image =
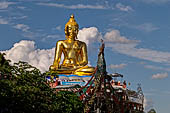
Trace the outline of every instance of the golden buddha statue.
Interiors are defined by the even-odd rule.
[[[59,40],[56,45],[55,53],[55,57],[54,60],[53,65],[50,66],[50,70],[53,71],[54,71],[58,74],[67,74],[84,75],[91,75],[94,71],[94,67],[91,67],[87,66],[88,63],[87,48],[85,43],[81,41],[77,40],[77,38],[79,27],[74,18],[74,14],[73,16],[72,14],[68,22],[65,26],[65,34],[66,40]],[[60,65],[61,55],[64,54],[64,59]]]

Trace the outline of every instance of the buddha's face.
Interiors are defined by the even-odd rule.
[[[68,31],[67,29],[69,38],[75,38],[76,37],[78,33],[78,29],[77,26],[73,25],[68,25]]]

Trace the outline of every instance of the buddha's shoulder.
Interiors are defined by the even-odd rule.
[[[61,44],[65,42],[65,40],[59,40],[58,39],[57,44]]]
[[[81,45],[86,45],[86,43],[78,40],[76,40],[77,43]]]

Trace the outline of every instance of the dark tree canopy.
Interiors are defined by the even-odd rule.
[[[0,52],[0,79],[9,79],[11,74],[11,67],[9,63],[10,61],[5,59],[4,55],[6,54],[1,54]],[[3,75],[3,76],[2,77],[2,75]]]
[[[41,74],[41,72],[36,68],[32,66],[25,62],[20,62],[16,63],[12,66],[10,65],[8,60],[5,60],[4,55],[0,53],[0,77],[1,75],[0,82],[0,112],[3,113],[81,113],[83,109],[83,106],[81,102],[78,98],[75,93],[65,91],[59,92],[57,92],[53,89],[47,83],[45,79],[45,74]]]

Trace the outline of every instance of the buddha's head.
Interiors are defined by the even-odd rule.
[[[78,34],[79,27],[74,18],[74,15],[73,14],[71,15],[69,20],[65,26],[65,32],[66,38],[75,38],[73,39],[77,38],[77,34]]]

